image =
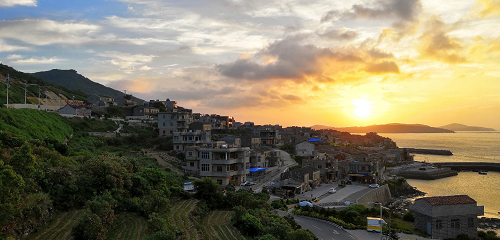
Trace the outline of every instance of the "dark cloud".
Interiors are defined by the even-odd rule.
[[[365,67],[366,72],[372,73],[375,74],[396,73],[398,74],[400,73],[398,65],[394,62],[390,61],[384,61],[380,63],[373,63],[367,64],[366,69]]]
[[[337,10],[333,10],[328,12],[321,18],[321,22],[332,21],[337,21],[343,19],[368,18],[369,19],[378,19],[395,17],[400,20],[409,22],[416,21],[418,15],[421,11],[422,7],[420,0],[378,0],[373,6],[369,6],[357,4],[353,5],[351,9],[345,12],[341,12]],[[394,27],[401,28],[405,24],[396,23]]]
[[[373,48],[369,50],[368,53],[370,56],[376,59],[381,59],[394,58],[394,55],[391,53],[387,53],[375,48]]]
[[[353,40],[357,38],[358,37],[358,33],[355,31],[351,30],[339,29],[334,29],[336,30],[332,30],[322,33],[317,33],[320,37],[329,39],[338,40]]]
[[[348,52],[333,52],[329,49],[325,48],[320,48],[313,45],[299,45],[294,38],[288,38],[273,43],[256,54],[254,58],[244,59],[239,59],[231,63],[218,65],[217,67],[221,74],[228,77],[239,79],[254,80],[277,79],[288,79],[300,81],[307,75],[314,75],[320,73],[322,60],[332,60],[342,62],[364,62],[361,58]],[[266,65],[262,64],[258,61],[261,56],[271,56],[277,59],[275,62]]]
[[[282,95],[281,97],[286,100],[293,101],[300,101],[304,100],[300,97],[295,95],[289,94],[284,94],[286,95]]]

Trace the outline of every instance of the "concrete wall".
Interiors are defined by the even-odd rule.
[[[388,186],[389,185],[383,185],[378,188],[375,188],[371,191],[358,198],[357,203],[358,204],[364,205],[366,207],[371,207],[367,205],[370,202],[381,202],[383,203],[389,201],[391,198],[390,190]]]
[[[127,137],[133,135],[130,133],[125,133],[107,132],[89,132],[87,133],[91,136],[104,137],[110,138],[117,137]]]

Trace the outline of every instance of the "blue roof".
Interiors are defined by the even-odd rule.
[[[256,172],[260,171],[267,170],[267,168],[250,168],[249,171],[252,172]]]
[[[314,142],[323,141],[319,138],[311,138],[310,137],[309,142]]]

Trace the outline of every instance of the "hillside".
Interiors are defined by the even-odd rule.
[[[378,125],[374,125],[362,127],[352,127],[340,128],[330,127],[319,125],[315,125],[310,128],[317,129],[329,129],[353,133],[366,133],[370,132],[385,133],[453,133],[454,131],[446,129],[440,128],[431,127],[426,125],[418,124],[407,124],[391,123],[393,124]]]
[[[496,131],[495,129],[491,128],[480,127],[474,126],[469,126],[457,123],[454,123],[439,127],[445,129],[446,129],[454,131]]]
[[[121,101],[123,100],[124,93],[122,92],[95,82],[87,78],[80,74],[75,70],[65,70],[53,69],[53,70],[41,72],[31,73],[32,76],[35,76],[40,78],[47,82],[70,89],[79,90],[89,95],[93,94],[109,96],[113,98],[117,101],[119,105],[123,105]],[[144,102],[144,100],[137,98],[133,97],[133,101],[140,103]]]
[[[45,97],[44,90],[48,90],[51,94],[48,94],[48,99],[58,98],[53,104],[57,104],[59,94],[62,94],[62,100],[71,99],[74,95],[76,100],[86,100],[86,94],[80,91],[67,89],[47,82],[40,78],[18,71],[11,67],[6,65],[0,64],[0,77],[1,81],[0,88],[0,105],[6,104],[6,85],[4,81],[7,76],[10,76],[11,81],[9,91],[9,104],[24,103],[24,84],[28,84],[26,95],[28,104],[33,103],[38,103],[38,88],[42,89],[40,96],[43,105]]]

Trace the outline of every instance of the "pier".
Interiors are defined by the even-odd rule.
[[[449,150],[426,149],[408,148],[409,153],[418,154],[438,155],[451,156],[454,154]]]
[[[436,163],[431,163],[435,166],[445,168],[449,168],[456,171],[476,171],[480,170],[487,171],[491,171],[500,172],[500,163],[486,162],[434,162]]]

